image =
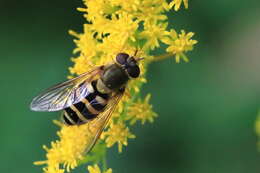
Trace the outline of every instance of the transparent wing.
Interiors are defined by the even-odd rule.
[[[98,117],[91,121],[87,123],[88,127],[88,136],[85,153],[87,154],[94,146],[109,121],[111,116],[115,109],[122,97],[124,92],[123,91],[119,93],[118,93],[114,96],[113,97],[108,104],[106,110],[99,115]]]
[[[95,76],[101,71],[101,67],[98,67],[93,70],[89,72],[84,73],[77,77],[62,83],[60,83],[46,90],[39,95],[35,97],[32,101],[30,106],[31,110],[36,111],[58,111],[70,106],[71,105],[77,103],[90,93],[88,92],[90,92],[88,88],[89,83],[93,78]]]

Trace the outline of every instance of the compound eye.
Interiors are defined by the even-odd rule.
[[[136,64],[135,66],[131,66],[126,69],[128,74],[129,74],[129,76],[133,78],[137,78],[139,76],[140,72],[140,70],[138,66]]]
[[[117,63],[118,63],[122,65],[126,64],[127,60],[129,56],[128,54],[124,53],[118,53],[116,57],[116,59]]]

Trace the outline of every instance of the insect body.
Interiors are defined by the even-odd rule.
[[[31,110],[38,111],[55,111],[64,110],[62,116],[63,122],[67,125],[80,125],[86,123],[89,125],[90,138],[88,143],[87,150],[90,150],[102,132],[116,106],[120,100],[123,94],[128,81],[132,78],[136,78],[140,75],[140,70],[137,62],[143,58],[135,58],[125,53],[119,53],[116,57],[115,63],[110,64],[98,67],[89,72],[83,74],[77,77],[62,83],[56,85],[48,89],[33,99],[31,106]]]
[[[106,93],[100,93],[97,89],[97,80],[95,80],[88,84],[87,83],[87,87],[88,93],[85,98],[84,98],[79,102],[70,106],[70,107],[64,109],[64,111],[62,117],[64,123],[68,125],[79,125],[87,122],[97,117],[98,114],[104,110],[106,106],[108,101],[111,97],[110,94]]]

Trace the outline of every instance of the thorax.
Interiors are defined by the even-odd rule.
[[[123,68],[116,64],[111,64],[113,65],[107,65],[109,66],[105,67],[104,71],[101,76],[101,77],[98,81],[97,87],[99,91],[100,90],[102,89],[105,90],[115,91],[121,88],[126,84],[129,79],[129,78],[126,72]],[[105,87],[107,87],[107,89],[103,88]]]

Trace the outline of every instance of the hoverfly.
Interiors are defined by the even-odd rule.
[[[97,67],[90,71],[82,74],[79,76],[54,86],[44,91],[33,99],[30,106],[31,110],[36,111],[46,111],[50,112],[63,110],[62,119],[63,123],[69,126],[75,125],[79,125],[87,123],[89,127],[88,130],[89,140],[86,148],[86,152],[90,151],[98,139],[109,120],[112,114],[123,95],[128,81],[133,78],[137,78],[140,74],[140,69],[138,65],[138,61],[144,58],[136,58],[125,53],[118,53],[113,63]]]

